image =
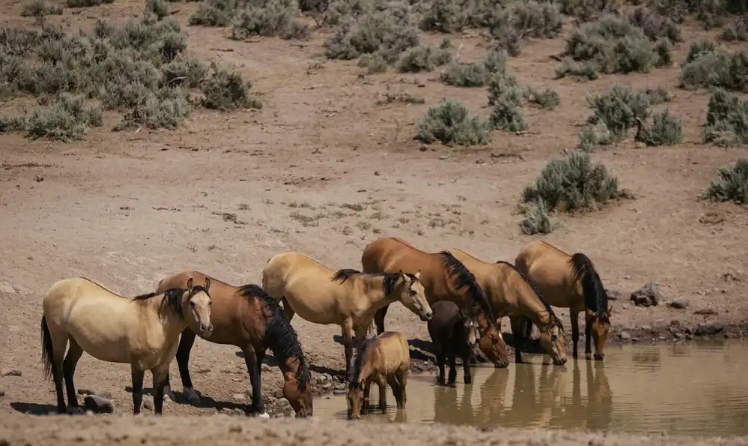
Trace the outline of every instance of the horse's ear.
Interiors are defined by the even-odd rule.
[[[421,270],[419,269],[414,275],[415,278],[419,280],[420,280],[420,274]]]
[[[187,287],[188,291],[191,291],[193,287],[193,278],[189,278],[187,282]]]
[[[204,288],[206,293],[208,292],[210,285],[210,279],[207,277],[206,276]]]
[[[400,277],[403,281],[407,281],[407,277],[401,268],[398,272],[398,273]]]

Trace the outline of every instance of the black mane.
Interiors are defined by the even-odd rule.
[[[468,293],[475,306],[482,310],[494,325],[498,322],[493,312],[487,297],[484,291],[477,282],[474,275],[468,270],[462,262],[461,262],[448,251],[440,252],[444,264],[447,268],[451,276],[455,278],[456,289],[467,287]]]
[[[594,312],[598,318],[606,314],[608,310],[608,297],[601,280],[590,259],[585,255],[581,253],[576,253],[571,256],[569,263],[573,266],[575,274],[575,280],[581,280],[583,293],[586,307]]]
[[[164,300],[170,308],[183,318],[184,314],[182,304],[182,295],[189,290],[185,289],[179,288],[173,288],[162,292],[154,292],[148,293],[134,297],[133,300],[138,301],[143,301],[158,296],[162,295]],[[192,295],[201,291],[206,291],[204,287],[200,286],[194,286],[192,289]]]
[[[266,322],[265,339],[269,347],[278,361],[283,362],[292,357],[296,357],[299,362],[299,366],[296,377],[298,381],[300,390],[304,391],[311,381],[311,375],[296,333],[288,321],[279,303],[267,294],[260,286],[253,284],[248,284],[240,287],[238,293],[245,297],[261,300],[266,310],[263,315]]]
[[[383,281],[384,291],[386,295],[390,295],[394,290],[395,284],[400,276],[399,273],[366,273],[351,269],[341,269],[335,273],[332,280],[342,283],[352,276],[358,274],[362,274],[373,277],[382,277]],[[406,273],[407,277],[412,280],[416,280],[415,275]]]
[[[555,321],[555,325],[560,329],[564,329],[560,320],[555,314],[552,308],[545,299],[544,296],[538,287],[524,274],[515,267],[515,265],[505,261],[498,261],[495,263],[505,265],[509,267],[519,275],[530,287],[533,291],[538,297],[545,307],[549,314]]]

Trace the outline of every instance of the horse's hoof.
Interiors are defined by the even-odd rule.
[[[269,419],[270,418],[269,414],[266,413],[268,412],[262,412],[264,413],[257,414],[257,418],[265,419]]]
[[[188,403],[192,405],[198,405],[202,402],[201,401],[200,397],[193,388],[185,388],[184,390],[184,394],[186,395]]]

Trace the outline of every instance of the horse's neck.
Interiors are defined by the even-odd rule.
[[[154,301],[149,303],[155,311],[163,329],[164,337],[168,340],[177,339],[183,330],[187,327],[188,323],[185,317],[180,316],[176,311],[174,311],[164,299],[154,299]]]
[[[280,362],[279,367],[281,370],[284,377],[284,381],[298,381],[298,374],[301,363],[300,359],[296,356],[291,356]]]
[[[522,283],[510,285],[510,289],[513,289],[517,296],[517,302],[524,314],[537,326],[541,328],[550,323],[550,313],[548,309],[541,299],[528,283],[521,278],[516,278]],[[508,280],[503,283],[510,283]]]
[[[358,289],[364,296],[368,300],[370,309],[375,311],[398,300],[396,288],[389,296],[385,293],[383,276],[379,275],[375,276],[361,274],[356,276],[353,285],[354,289]]]

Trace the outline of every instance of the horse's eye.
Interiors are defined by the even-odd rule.
[[[195,306],[195,302],[194,301],[190,301],[190,306],[194,307]]]
[[[418,293],[414,290],[410,290],[410,295],[412,296],[414,296]]]
[[[557,335],[552,335],[551,337],[551,341],[554,342],[556,342],[558,338]]]
[[[207,305],[212,306],[212,301],[209,301],[209,304]]]

